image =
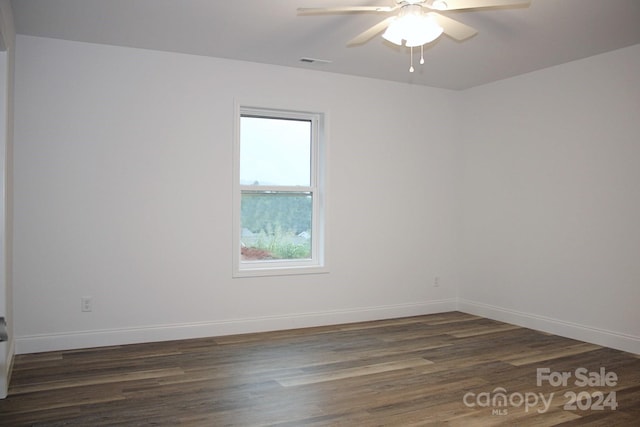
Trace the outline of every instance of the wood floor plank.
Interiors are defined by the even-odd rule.
[[[432,364],[433,362],[420,358],[412,358],[414,359],[403,360],[399,362],[392,362],[373,364],[368,364],[357,367],[341,369],[333,369],[329,372],[313,374],[301,375],[285,378],[277,379],[278,383],[286,387],[290,387],[299,385],[316,383],[373,374],[384,372],[410,368]]]
[[[483,426],[636,426],[640,415],[640,358],[636,355],[453,311],[441,314],[312,328],[190,340],[106,347],[16,356],[8,399],[0,400],[0,426],[38,425],[43,426],[183,425],[192,426]],[[566,385],[536,384],[536,369],[542,367],[554,372],[574,372],[579,366],[596,373],[602,368],[618,374],[616,385],[580,387],[570,380]],[[567,392],[579,393],[616,392],[617,410],[566,410]],[[537,394],[549,399],[549,407],[524,408],[517,399],[505,406],[484,405],[482,398],[503,392],[508,397]]]
[[[24,394],[50,390],[58,390],[91,385],[139,381],[145,379],[155,379],[163,377],[181,375],[185,372],[179,368],[168,368],[158,370],[146,371],[127,372],[115,375],[97,375],[80,379],[70,379],[64,378],[56,381],[36,382],[27,385],[17,386],[12,386],[11,391],[12,395]]]
[[[573,356],[588,352],[601,348],[601,347],[593,344],[581,343],[582,344],[573,345],[566,348],[556,349],[552,351],[536,352],[538,354],[532,354],[522,357],[515,358],[508,360],[510,358],[504,358],[503,360],[507,359],[511,364],[518,366],[535,363],[567,356]]]

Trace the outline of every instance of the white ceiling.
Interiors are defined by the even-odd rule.
[[[415,73],[408,73],[410,56],[408,50],[388,43],[378,36],[362,46],[347,47],[346,43],[355,36],[390,15],[371,13],[297,16],[297,7],[326,7],[376,5],[391,6],[395,0],[57,0],[12,0],[16,30],[20,34],[176,52],[312,69],[452,89],[464,89],[616,49],[640,43],[640,0],[532,0],[529,7],[521,7],[449,12],[443,14],[476,28],[478,35],[460,43],[444,35],[425,50],[425,65],[416,67]],[[304,57],[331,60],[330,64],[310,64],[299,62]]]

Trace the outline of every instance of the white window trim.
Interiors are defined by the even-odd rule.
[[[250,277],[292,275],[327,273],[326,241],[326,152],[327,112],[322,112],[296,109],[263,107],[256,107],[249,104],[236,102],[235,108],[233,154],[233,232],[232,243],[233,277]],[[273,260],[242,262],[240,253],[241,249],[241,226],[240,219],[242,190],[313,192],[312,219],[312,259],[300,260]],[[311,120],[313,133],[311,150],[312,172],[310,187],[299,186],[250,186],[240,184],[240,120],[242,115],[251,115],[277,118]]]

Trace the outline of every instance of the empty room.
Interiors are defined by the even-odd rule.
[[[141,425],[245,426],[638,426],[640,408],[640,1],[634,0],[110,0],[0,0],[0,425],[84,426]]]

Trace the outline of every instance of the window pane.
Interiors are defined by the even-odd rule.
[[[306,192],[242,192],[241,207],[241,261],[301,259],[311,259],[312,221],[312,193]]]
[[[240,185],[300,186],[310,186],[311,169],[310,165],[311,153],[311,121],[244,116],[242,116],[240,126]]]

